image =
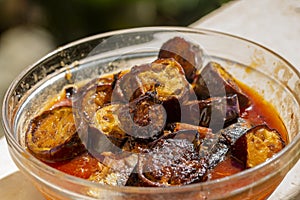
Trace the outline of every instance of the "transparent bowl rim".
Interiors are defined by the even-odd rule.
[[[24,76],[33,68],[48,58],[68,48],[93,40],[105,37],[129,33],[145,32],[156,31],[154,32],[165,31],[190,32],[200,34],[206,34],[226,37],[231,39],[243,41],[268,52],[276,57],[281,61],[300,78],[300,72],[284,58],[273,51],[264,46],[250,40],[231,34],[218,31],[201,28],[182,27],[172,26],[151,26],[147,27],[141,27],[118,30],[102,33],[87,37],[71,42],[56,49],[49,53],[33,64],[24,69],[13,81],[5,93],[2,108],[2,122],[4,129],[6,140],[10,147],[27,158],[34,166],[36,168],[47,174],[56,176],[58,178],[63,179],[74,184],[79,184],[83,186],[95,188],[99,187],[99,184],[64,173],[49,166],[43,163],[37,159],[21,146],[19,143],[13,136],[12,130],[10,130],[9,122],[5,115],[6,115],[6,109],[8,106],[8,98],[9,98],[20,79]],[[101,185],[101,189],[129,193],[143,193],[147,194],[160,193],[181,192],[192,191],[198,188],[208,188],[217,185],[225,185],[230,182],[239,180],[251,176],[255,176],[256,173],[270,165],[275,164],[300,142],[300,132],[285,148],[274,157],[263,163],[255,167],[230,176],[219,179],[188,185],[178,187],[158,188],[122,186],[117,186]],[[272,172],[257,182],[262,182],[270,176],[277,172]],[[252,185],[251,184],[241,189],[245,190]],[[298,103],[300,103],[299,97],[297,99]],[[289,166],[289,163],[285,164]]]

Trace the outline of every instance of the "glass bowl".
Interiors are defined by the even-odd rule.
[[[179,27],[145,27],[111,32],[97,35],[79,40],[61,47],[50,53],[40,60],[23,71],[11,84],[5,96],[2,111],[3,124],[10,154],[18,168],[28,177],[47,199],[139,199],[168,199],[172,198],[183,199],[266,199],[276,188],[288,172],[299,159],[300,139],[300,76],[298,71],[280,56],[266,48],[247,40],[227,34],[212,31]],[[163,43],[175,36],[182,37],[200,46],[204,51],[205,58],[203,62],[217,61],[239,80],[254,89],[276,108],[287,129],[289,144],[273,158],[255,167],[227,177],[211,181],[179,187],[155,188],[150,188],[100,185],[89,181],[71,176],[52,168],[35,158],[25,149],[24,140],[24,133],[29,121],[49,99],[58,93],[65,85],[122,69],[126,69],[136,65],[154,61]]]

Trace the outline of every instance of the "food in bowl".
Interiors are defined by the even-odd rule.
[[[46,106],[39,108],[40,112],[30,120],[25,137],[25,143],[28,150],[34,156],[50,166],[66,173],[98,183],[110,185],[148,187],[156,187],[179,186],[204,182],[229,176],[254,167],[271,158],[283,149],[289,142],[285,126],[274,107],[250,87],[238,80],[226,70],[226,67],[213,60],[204,65],[202,61],[203,51],[200,47],[181,37],[175,37],[163,43],[156,59],[149,63],[138,64],[126,69],[78,83],[65,86],[63,90],[48,102]]]
[[[36,63],[26,69],[14,80],[4,98],[2,118],[10,154],[16,165],[47,199],[115,199],[119,200],[166,199],[174,198],[179,199],[267,199],[299,159],[300,137],[300,109],[299,92],[300,74],[294,67],[277,54],[257,44],[238,37],[213,31],[176,27],[144,27],[135,29],[123,30],[100,34],[76,41],[54,50]],[[121,77],[124,83],[136,80],[128,74],[134,66],[148,66],[158,59],[176,60],[184,71],[182,61],[176,59],[176,55],[165,52],[166,56],[159,53],[164,45],[167,50],[175,36],[184,39],[191,51],[186,57],[190,56],[195,59],[196,71],[191,68],[186,79],[191,90],[187,93],[182,85],[170,85],[174,88],[184,89],[182,93],[176,91],[176,95],[181,102],[166,97],[161,99],[170,102],[162,104],[156,101],[155,92],[151,92],[144,96],[139,96],[143,90],[130,90],[132,87],[118,87],[129,100],[126,104],[114,85]],[[205,155],[206,151],[193,154],[199,140],[202,149],[210,145],[209,141],[218,141],[212,133],[249,124],[247,119],[266,122],[268,132],[278,132],[285,143],[285,147],[269,159],[251,168],[256,154],[249,154],[245,151],[234,151],[231,144],[229,150],[219,151],[218,145],[213,149],[221,155],[225,154],[225,160],[211,159],[211,164],[217,164],[212,170],[205,168],[208,160],[196,158]],[[37,146],[37,157],[28,150],[25,136],[32,121],[43,113],[52,114],[42,120],[44,127],[48,127],[46,121],[53,119],[56,114],[66,117],[65,121],[75,121],[76,126],[61,126],[62,130],[78,133],[78,137],[68,138],[61,136],[58,143],[51,142],[55,137],[48,137],[51,150]],[[228,95],[224,92],[214,91],[219,95],[205,99],[198,99],[195,91],[199,91],[200,87],[196,88],[195,84],[200,82],[202,70],[210,64],[212,68],[220,66],[232,75],[243,95],[252,103],[242,112],[239,95]],[[157,176],[183,161],[182,170],[194,167],[198,173],[176,179],[165,176]],[[252,138],[260,140],[256,132],[263,132],[265,125],[259,125],[257,129],[253,129],[235,142],[237,150],[239,144],[244,144],[250,150]],[[219,118],[228,115],[219,124],[212,120],[198,125],[194,109]],[[101,105],[108,100],[101,96],[112,91],[111,103]],[[169,152],[172,159],[166,156],[157,157],[159,151]],[[141,152],[151,143],[155,145],[150,152]],[[142,78],[149,77],[160,71],[151,70],[151,74],[144,73]],[[126,124],[121,127],[125,135],[118,130],[119,119]],[[167,137],[156,133],[163,126]],[[166,113],[178,109],[179,105],[181,113],[175,112],[171,116]],[[142,135],[127,134],[129,130],[136,134],[141,127]],[[76,150],[71,154],[63,154],[68,148]],[[167,161],[160,165],[150,164],[159,160]],[[239,108],[241,114],[236,122],[235,113]],[[191,99],[187,102],[182,94],[188,94]],[[231,159],[239,160],[238,165],[233,165]],[[206,169],[207,175],[213,171],[210,176],[201,176]],[[267,152],[266,143],[260,148]],[[123,143],[123,136],[131,139]],[[177,185],[166,185],[168,180]],[[119,118],[121,111],[126,117]],[[168,92],[160,89],[161,94]],[[145,118],[139,118],[148,112]],[[176,72],[175,76],[183,77]],[[119,111],[111,114],[111,110]],[[162,85],[156,84],[155,89]],[[212,113],[208,108],[214,108]],[[180,122],[175,121],[180,116]],[[200,166],[205,166],[202,172]],[[70,106],[73,114],[69,113]],[[79,138],[81,143],[75,142]],[[273,133],[267,135],[274,137]],[[105,121],[100,118],[110,119]]]

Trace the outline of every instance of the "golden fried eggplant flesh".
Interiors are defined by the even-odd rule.
[[[139,97],[140,96],[150,92],[155,93],[158,101],[166,102],[167,101],[174,98],[180,101],[188,100],[189,94],[190,86],[185,77],[184,72],[181,66],[178,62],[171,58],[172,59],[159,59],[149,64],[139,66],[135,66],[126,74],[119,79],[116,83],[116,88],[113,93],[113,100],[127,103]]]
[[[112,102],[120,102],[127,103],[136,99],[141,96],[147,95],[151,95],[154,97],[157,104],[162,104],[166,110],[167,116],[167,122],[171,122],[180,121],[181,117],[181,104],[191,98],[190,91],[191,87],[184,75],[184,72],[181,66],[178,62],[171,58],[169,59],[160,59],[156,60],[150,64],[147,64],[133,67],[130,71],[119,79],[116,83],[115,90],[113,91]]]
[[[58,95],[49,100],[47,106],[39,109],[41,114],[31,119],[25,137],[25,143],[28,150],[35,156],[49,165],[66,173],[98,183],[117,186],[163,187],[172,186],[180,186],[202,182],[231,175],[258,165],[272,157],[284,148],[288,142],[288,134],[283,123],[273,106],[264,99],[253,89],[242,83],[226,71],[226,67],[212,60],[204,68],[201,63],[205,59],[199,46],[195,45],[184,38],[175,37],[163,44],[156,58],[152,62],[136,65],[131,68],[115,73],[107,74],[75,84],[65,86]]]
[[[45,111],[40,115],[31,120],[29,127],[26,133],[26,144],[29,151],[33,153],[36,157],[44,161],[49,162],[55,162],[70,159],[78,155],[86,150],[79,137],[78,134],[74,118],[73,111],[72,107],[68,106],[60,106],[53,109]]]
[[[259,125],[247,131],[247,133],[243,135],[233,144],[232,149],[232,155],[239,160],[243,162],[246,168],[250,168],[255,166],[265,161],[273,156],[284,148],[285,144],[280,135],[276,130],[272,129],[265,125]]]
[[[91,141],[95,142],[100,142],[100,146],[102,150],[102,143],[106,143],[106,141],[104,140],[100,140],[98,141],[97,138],[102,138],[102,134],[104,134],[109,140],[113,145],[115,145],[121,149],[122,145],[127,138],[127,135],[125,131],[121,128],[120,121],[118,115],[118,111],[121,107],[123,105],[117,104],[110,104],[98,110],[97,111],[94,116],[94,122],[95,123],[91,124],[92,129],[88,129],[92,132],[88,132],[88,144]],[[96,135],[99,134],[99,136]]]
[[[198,67],[198,69],[202,67],[202,61],[203,53],[200,47],[192,43],[187,41],[183,38],[179,37],[174,37],[163,44],[159,52],[158,57],[159,58],[173,58],[178,62],[180,63],[184,70],[186,78],[189,82],[192,82],[196,74]]]
[[[127,104],[111,104],[97,110],[93,124],[90,124],[88,131],[88,138],[86,144],[94,150],[100,153],[106,150],[115,151],[122,149],[124,144],[128,139],[130,143],[136,144],[140,143],[144,144],[150,142],[159,138],[163,133],[166,121],[166,114],[162,104],[156,104],[152,96],[144,95]],[[127,148],[127,152],[135,149]]]

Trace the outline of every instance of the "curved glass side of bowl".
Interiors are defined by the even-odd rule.
[[[299,160],[300,136],[300,98],[299,94],[300,88],[300,75],[291,65],[278,55],[261,46],[246,40],[236,37],[216,32],[175,27],[149,27],[111,32],[90,37],[71,43],[52,52],[25,70],[17,77],[8,90],[3,105],[3,121],[10,152],[15,163],[48,199],[168,199],[176,196],[176,199],[264,199],[272,193],[292,166]],[[217,180],[182,187],[162,188],[145,188],[105,186],[67,175],[52,168],[39,161],[26,151],[24,141],[24,134],[30,119],[39,112],[39,108],[46,104],[47,100],[58,94],[65,85],[76,83],[102,75],[153,61],[157,56],[159,49],[163,43],[174,36],[182,37],[200,46],[205,51],[205,58],[204,62],[215,61],[223,66],[240,81],[253,88],[275,107],[286,127],[290,143],[277,156],[258,166],[232,176]]]

